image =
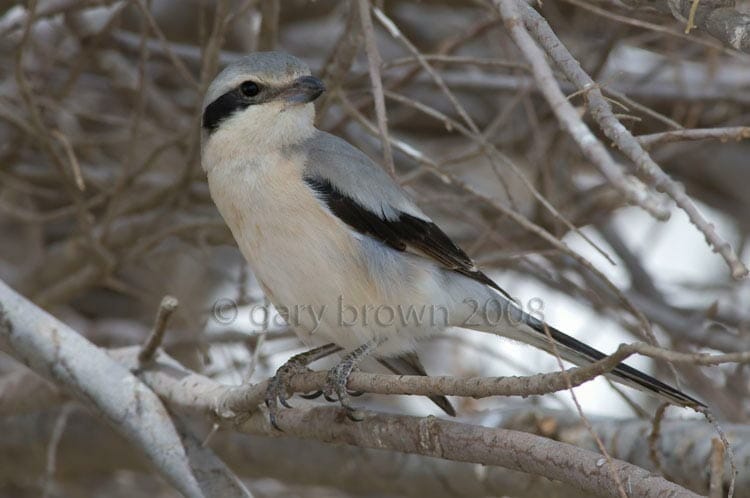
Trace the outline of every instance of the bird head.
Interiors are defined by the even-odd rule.
[[[203,105],[202,123],[204,144],[216,135],[225,134],[240,137],[247,143],[272,143],[292,141],[302,139],[314,130],[314,107],[311,103],[325,91],[324,82],[312,76],[309,67],[296,57],[280,52],[257,52],[244,57],[229,65],[216,77],[207,90]]]

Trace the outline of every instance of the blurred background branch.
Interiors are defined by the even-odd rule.
[[[739,468],[737,496],[749,496],[746,425],[750,416],[750,374],[743,362],[750,347],[750,294],[745,280],[750,204],[746,186],[750,153],[750,4],[745,0],[569,0],[536,4],[507,0],[518,15],[501,14],[495,1],[184,0],[47,0],[0,2],[0,178],[0,279],[83,335],[92,345],[111,350],[145,343],[152,329],[159,331],[144,360],[160,345],[185,371],[220,386],[259,385],[301,345],[265,301],[212,203],[198,159],[202,93],[220,67],[254,50],[285,50],[305,60],[329,88],[318,105],[317,125],[350,141],[392,172],[423,208],[490,274],[525,304],[539,302],[549,322],[610,353],[622,342],[646,341],[697,360],[674,363],[681,387],[706,402],[727,430]],[[581,496],[569,485],[504,469],[283,438],[271,439],[213,430],[207,420],[192,416],[187,429],[182,417],[173,421],[185,447],[203,439],[256,496],[442,495]],[[27,438],[0,438],[0,476],[0,496],[77,496],[94,489],[108,496],[174,496],[175,490],[152,475],[133,449],[74,402],[58,378],[53,385],[32,376],[20,362],[0,353],[0,423],[3,433]],[[670,410],[653,448],[646,440],[656,402],[597,380],[575,388],[584,410],[611,457],[625,460],[702,494],[730,482],[729,452],[719,459],[711,426],[686,411]],[[554,360],[505,342],[448,331],[423,346],[428,369],[434,375],[469,377],[525,375],[558,370]],[[457,398],[461,422],[532,432],[597,451],[565,392],[522,400]],[[384,411],[428,415],[430,407],[415,397],[366,395],[357,402]],[[634,364],[672,382],[666,353],[634,360]],[[166,294],[180,302],[168,321],[153,323]],[[707,367],[701,353],[728,354],[732,362]],[[64,416],[50,407],[73,403]],[[365,479],[356,474],[368,464],[374,469]]]

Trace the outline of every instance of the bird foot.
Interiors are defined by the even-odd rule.
[[[338,401],[345,410],[348,418],[354,421],[362,421],[362,414],[349,404],[349,399],[355,396],[359,396],[364,393],[360,391],[348,391],[347,385],[350,374],[356,369],[355,361],[357,357],[347,357],[329,371],[327,377],[326,384],[323,390],[323,395],[327,401],[332,402]]]
[[[265,403],[269,410],[269,416],[271,425],[276,429],[281,430],[277,423],[277,416],[280,410],[279,404],[287,408],[293,408],[287,401],[289,394],[289,384],[292,377],[298,374],[305,373],[310,371],[305,364],[296,359],[296,357],[293,357],[277,370],[275,375],[269,380],[265,395]]]
[[[309,372],[307,365],[316,360],[337,352],[342,348],[332,344],[328,344],[292,357],[276,371],[275,375],[269,380],[265,395],[265,403],[269,411],[269,417],[271,425],[278,430],[282,430],[278,425],[277,420],[280,409],[279,404],[287,408],[292,408],[288,401],[290,380],[296,375]],[[317,391],[308,395],[302,396],[311,399],[320,395]]]

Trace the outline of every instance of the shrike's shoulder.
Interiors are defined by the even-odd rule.
[[[359,234],[376,240],[398,251],[406,252],[424,257],[444,268],[464,275],[507,294],[477,268],[469,256],[458,246],[426,215],[412,202],[406,192],[381,168],[362,152],[344,140],[324,132],[318,132],[299,148],[304,153],[306,162],[302,178],[332,213]]]
[[[396,211],[404,212],[421,219],[429,219],[411,200],[406,192],[386,172],[364,153],[343,139],[322,131],[317,130],[312,136],[301,144],[300,149],[305,155],[304,176],[306,180],[324,180],[368,209],[389,218],[397,216]]]

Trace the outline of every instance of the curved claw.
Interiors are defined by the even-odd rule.
[[[335,395],[342,406],[348,410],[347,415],[351,415],[354,410],[348,403],[350,395],[347,389],[348,379],[352,371],[356,368],[357,364],[361,359],[374,351],[379,345],[383,343],[384,339],[372,340],[360,346],[349,353],[332,369],[328,373],[326,383],[324,390],[324,395],[328,400]],[[356,421],[358,418],[349,417]],[[356,392],[351,394],[357,395]]]
[[[307,368],[302,365],[290,362],[288,362],[279,368],[273,378],[269,381],[265,396],[265,403],[269,410],[269,418],[272,426],[278,430],[283,432],[277,423],[277,416],[280,410],[279,404],[286,408],[292,408],[288,401],[287,394],[287,388],[290,377],[301,370]]]
[[[324,395],[328,401],[338,401],[347,411],[347,417],[354,409],[348,404],[349,394],[347,387],[348,378],[353,368],[352,362],[343,361],[328,372]]]
[[[349,390],[347,390],[347,392],[348,396],[353,397],[358,397],[363,395],[364,393],[365,395],[365,391]]]
[[[269,412],[269,421],[273,428],[281,432],[284,432],[282,428],[278,425],[276,417],[276,414],[273,412]]]
[[[315,399],[319,397],[323,394],[323,390],[318,390],[311,393],[303,394],[299,394],[298,396],[302,398],[310,400]]]
[[[269,411],[269,420],[271,424],[276,430],[283,431],[280,427],[277,422],[277,414],[279,410],[277,400],[275,393],[275,389],[277,389],[276,377],[274,377],[270,383],[265,396],[265,403]]]
[[[269,419],[272,426],[278,430],[283,432],[277,423],[277,416],[279,412],[279,404],[287,408],[293,408],[288,402],[287,394],[289,381],[293,375],[308,371],[307,365],[312,362],[338,352],[342,349],[335,344],[330,343],[296,355],[291,358],[277,370],[275,374],[269,381],[265,396],[265,403],[269,411]],[[313,399],[321,394],[319,392],[304,396],[309,399]]]
[[[279,403],[283,406],[287,408],[292,408],[292,406],[288,403],[287,398],[287,390],[288,370],[285,365],[281,368],[285,370],[277,372],[276,376],[278,379],[278,387],[276,390],[276,397]]]

